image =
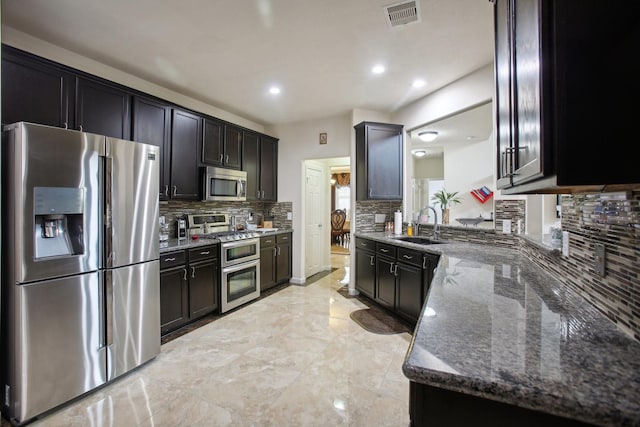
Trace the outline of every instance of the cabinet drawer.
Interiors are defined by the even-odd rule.
[[[291,235],[289,234],[281,234],[276,236],[276,243],[279,244],[287,244],[291,242]]]
[[[190,249],[189,250],[189,262],[191,263],[197,261],[215,258],[217,257],[217,245],[209,245],[211,246],[206,246]]]
[[[266,247],[271,247],[275,245],[276,241],[276,237],[275,235],[271,235],[269,236],[264,236],[260,238],[260,246],[261,248]]]
[[[365,250],[374,251],[375,249],[375,243],[372,241],[360,238],[356,238],[356,249],[361,249]]]
[[[161,270],[177,266],[183,265],[186,263],[185,250],[180,250],[182,251],[177,251],[168,253],[164,253],[160,254],[160,268]]]
[[[382,243],[376,243],[376,252],[377,254],[393,258],[397,257],[396,256],[396,250],[397,248],[395,246]]]
[[[422,267],[423,257],[423,253],[418,251],[408,249],[400,247],[397,247],[397,261],[417,266],[418,267]]]

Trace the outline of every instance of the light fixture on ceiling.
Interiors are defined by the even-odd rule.
[[[274,95],[280,94],[281,91],[279,87],[275,86],[272,86],[269,90],[270,93]]]
[[[381,74],[385,72],[385,67],[382,65],[378,64],[372,68],[372,73],[377,74]]]
[[[429,142],[434,141],[437,137],[439,132],[435,131],[423,131],[418,134],[418,136],[422,141]]]
[[[417,150],[413,150],[412,153],[414,156],[419,158],[424,157],[427,153],[427,151],[423,149],[415,149]]]
[[[413,80],[412,87],[417,88],[423,87],[425,85],[425,81],[420,79]]]

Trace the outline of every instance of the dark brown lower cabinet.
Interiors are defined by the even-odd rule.
[[[591,425],[577,421],[500,402],[410,381],[410,397],[409,402],[410,426],[414,427],[429,426],[478,426],[509,427],[513,426],[532,427],[544,426],[555,427],[574,427]]]
[[[161,326],[161,334],[164,335],[181,327],[203,316],[216,311],[219,306],[218,300],[219,286],[218,245],[210,245],[196,248],[161,254],[160,260],[161,270],[160,274]]]
[[[374,250],[375,246],[374,242],[359,238],[356,238],[355,269],[356,281],[355,288],[360,292],[371,299],[375,299],[375,283],[376,273],[375,254]]]
[[[397,267],[396,307],[396,311],[403,317],[414,322],[418,320],[423,304],[422,292],[423,286],[423,270],[416,266],[398,262]]]
[[[260,237],[260,292],[264,291],[287,281],[291,278],[291,232],[284,234],[272,235]]]
[[[396,277],[394,273],[395,263],[395,259],[381,256],[378,256],[376,260],[376,277],[377,281],[376,286],[376,292],[375,301],[387,308],[393,310],[395,309],[396,283]]]
[[[364,295],[413,324],[418,320],[436,267],[439,259],[438,255],[384,243],[376,242],[361,238],[356,238],[355,272],[356,280],[356,289]]]
[[[188,308],[189,303],[188,298],[188,286],[186,265],[161,271],[160,276],[161,326],[161,334],[163,335],[182,326],[188,322],[189,315]]]

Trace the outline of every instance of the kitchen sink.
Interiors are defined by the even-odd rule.
[[[436,244],[443,243],[439,241],[435,241],[425,237],[411,236],[402,236],[400,237],[396,237],[393,239],[407,242],[420,244],[427,245]]]

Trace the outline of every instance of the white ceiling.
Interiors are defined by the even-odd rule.
[[[387,27],[383,6],[394,4],[395,0],[79,0],[2,0],[2,24],[254,121],[266,125],[321,118],[348,112],[355,108],[392,112],[491,62],[493,57],[492,3],[487,0],[420,0],[421,22],[394,28]],[[384,75],[372,75],[369,70],[379,62],[388,68]],[[283,91],[277,96],[269,95],[268,87],[278,84]],[[411,84],[416,77],[425,80],[427,84],[417,90]]]

